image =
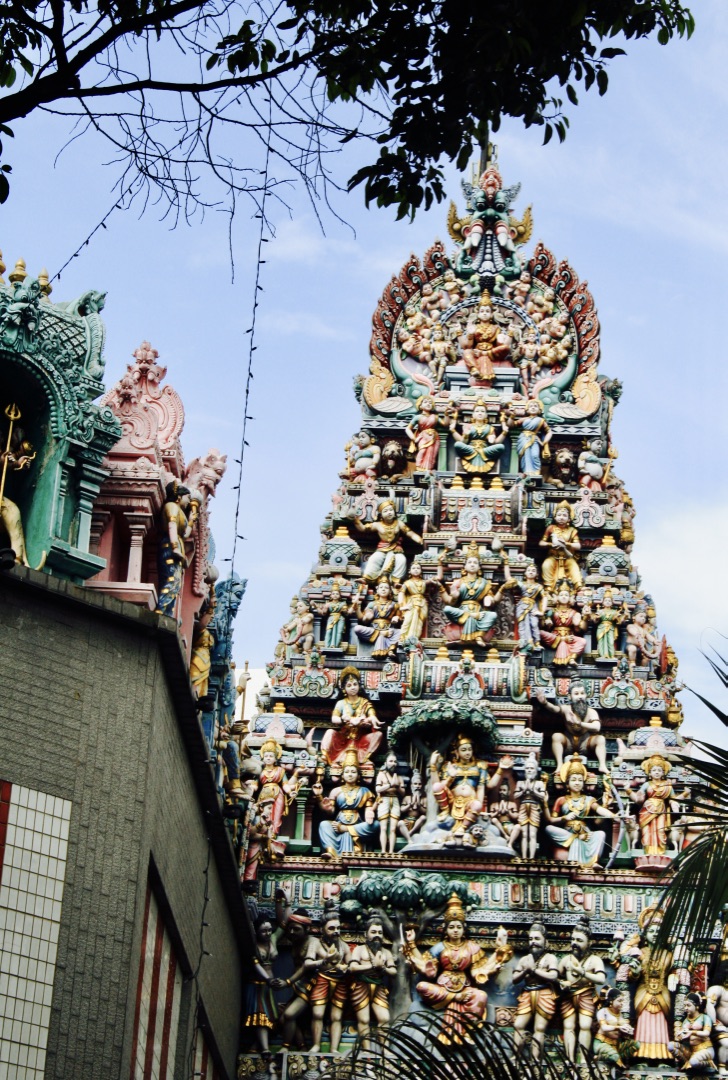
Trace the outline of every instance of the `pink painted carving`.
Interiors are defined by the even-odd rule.
[[[133,352],[134,362],[113,389],[104,396],[102,404],[108,405],[121,421],[123,434],[121,442],[115,449],[117,453],[129,449],[150,451],[156,444],[165,459],[179,456],[179,437],[183,429],[185,416],[183,404],[177,392],[170,386],[160,386],[167,373],[166,367],[157,363],[159,353],[146,341]]]

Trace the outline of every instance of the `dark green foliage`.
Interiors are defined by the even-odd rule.
[[[432,701],[422,701],[410,708],[392,724],[388,736],[390,744],[395,750],[406,747],[414,740],[431,750],[447,742],[455,731],[471,736],[482,753],[495,749],[498,739],[498,731],[496,723],[487,706],[472,702],[454,701],[443,696]]]
[[[665,946],[678,941],[699,945],[713,938],[716,925],[728,908],[728,750],[696,740],[695,745],[705,757],[690,759],[690,768],[701,780],[691,811],[695,826],[700,829],[698,837],[682,851],[666,875],[666,887],[660,900],[663,919],[659,929],[658,944]],[[728,660],[716,653],[717,661],[706,657],[724,686],[728,688]],[[713,703],[697,695],[728,728],[728,714]]]
[[[607,63],[625,50],[606,43],[656,36],[661,43],[693,33],[693,17],[680,0],[443,0],[291,0],[283,7],[264,0],[252,8],[238,0],[20,0],[0,7],[0,131],[37,108],[79,117],[111,140],[128,179],[155,186],[169,203],[198,202],[197,165],[210,165],[217,180],[235,190],[249,190],[248,170],[215,149],[214,132],[223,123],[264,132],[267,124],[280,131],[280,154],[308,185],[321,180],[321,154],[356,137],[372,141],[375,158],[355,173],[348,187],[363,184],[367,201],[396,206],[401,217],[444,197],[442,161],[448,159],[464,170],[473,153],[507,117],[542,127],[545,141],[566,135],[565,99],[576,106],[578,86],[607,91]],[[7,195],[7,175],[0,175],[0,200]],[[180,107],[165,114],[168,101]]]

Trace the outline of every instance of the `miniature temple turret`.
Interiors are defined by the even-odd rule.
[[[462,1017],[496,1019],[537,1056],[555,1034],[573,1061],[591,1049],[594,1024],[602,1060],[613,1062],[643,1036],[642,1060],[661,1063],[685,1020],[697,1031],[701,1002],[686,1009],[684,979],[704,980],[706,966],[683,967],[678,995],[670,961],[651,955],[649,917],[659,891],[657,875],[693,836],[690,813],[695,783],[681,738],[676,657],[659,632],[654,604],[631,560],[634,507],[614,467],[612,415],[622,387],[600,373],[600,329],[593,297],[566,261],[559,262],[541,242],[528,258],[532,213],[513,216],[519,186],[505,186],[494,162],[463,187],[468,210],[447,217],[454,253],[437,242],[420,261],[414,255],[386,287],[373,317],[369,373],[356,382],[363,422],[345,451],[346,464],[324,521],[320,556],[294,600],[269,669],[270,703],[253,722],[250,734],[276,729],[290,770],[299,765],[295,803],[279,801],[277,847],[267,846],[256,866],[259,905],[282,885],[316,917],[338,895],[344,935],[361,955],[364,917],[377,917],[393,945],[396,976],[382,963],[376,977],[393,1015],[424,1007],[442,1015],[444,1037],[451,1037]],[[332,1051],[360,1031],[335,1004],[347,1001],[344,970],[335,974],[320,1007],[290,998],[302,1038],[312,1022],[315,1049],[322,1049],[321,1017],[329,1024]],[[479,977],[482,962],[500,933],[508,942],[502,969]],[[644,1003],[650,972],[660,979],[658,1020]],[[626,960],[614,942],[643,942]],[[406,907],[412,925],[406,934],[395,925]],[[432,926],[416,921],[424,903]],[[462,899],[470,905],[466,935]]]

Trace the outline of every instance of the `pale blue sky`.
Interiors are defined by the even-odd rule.
[[[728,443],[724,267],[728,250],[728,145],[726,141],[728,6],[721,0],[701,0],[693,6],[698,28],[692,40],[665,47],[640,42],[611,67],[609,93],[602,99],[590,94],[573,114],[567,143],[541,148],[539,135],[508,124],[497,138],[504,182],[523,184],[516,211],[533,204],[534,233],[590,283],[602,325],[602,372],[624,381],[624,395],[614,417],[617,469],[637,503],[635,560],[657,605],[659,627],[677,649],[684,680],[717,699],[720,688],[697,651],[713,643],[728,649],[714,631],[728,632],[728,578],[724,557],[728,523],[725,464]],[[304,580],[319,546],[319,528],[339,479],[344,443],[358,427],[359,411],[351,389],[354,375],[367,370],[371,314],[385,285],[412,251],[421,256],[437,236],[446,240],[446,203],[409,223],[395,221],[392,211],[365,210],[360,192],[336,201],[351,229],[324,214],[325,237],[301,192],[289,193],[293,217],[273,207],[277,235],[266,247],[249,434],[237,569],[250,580],[236,632],[236,656],[258,667],[270,658],[291,596]],[[233,459],[238,455],[256,224],[243,207],[233,229],[237,281],[231,285],[226,218],[211,212],[201,224],[172,230],[156,220],[153,206],[141,220],[136,212],[117,213],[56,284],[54,298],[67,300],[89,288],[107,289],[107,382],[114,383],[142,338],[151,340],[188,409],[183,442],[188,460],[215,444]],[[33,273],[45,264],[53,274],[111,205],[115,174],[104,147],[86,138],[53,162],[64,138],[61,125],[42,117],[17,125],[11,200],[2,210],[0,244],[9,268],[21,254]],[[235,482],[231,469],[218,494],[213,520],[219,557],[230,556]],[[687,731],[722,741],[724,732],[686,692]],[[343,177],[357,166],[351,149],[337,165]],[[451,174],[450,192],[461,205],[458,176]]]

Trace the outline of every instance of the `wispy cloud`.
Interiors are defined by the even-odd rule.
[[[302,335],[306,337],[338,341],[351,341],[354,337],[351,332],[316,315],[305,312],[295,312],[280,310],[266,310],[259,318],[259,325],[263,328],[285,336]]]

